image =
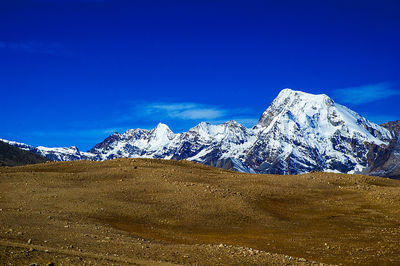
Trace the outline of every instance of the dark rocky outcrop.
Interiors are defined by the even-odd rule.
[[[48,161],[48,159],[42,156],[35,154],[31,152],[20,149],[2,141],[0,141],[0,166],[18,166],[22,165],[31,164],[42,163]]]

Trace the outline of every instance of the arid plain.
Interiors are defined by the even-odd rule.
[[[101,162],[80,161],[70,162],[54,162],[16,167],[0,167],[0,262],[5,265],[27,265],[34,263],[45,265],[50,262],[56,265],[125,264],[194,264],[207,265],[230,264],[242,265],[247,264],[327,264],[400,265],[400,181],[369,176],[320,173],[287,176],[247,174],[223,170],[190,162],[147,159],[119,159]]]

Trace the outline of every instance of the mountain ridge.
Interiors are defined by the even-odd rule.
[[[188,160],[232,170],[254,173],[287,174],[297,174],[315,171],[350,173],[365,173],[370,170],[372,174],[382,175],[382,169],[378,174],[375,170],[388,160],[391,150],[398,146],[394,131],[395,126],[381,126],[369,121],[357,113],[342,105],[338,104],[325,94],[311,94],[290,89],[283,89],[262,114],[257,124],[252,128],[246,128],[234,120],[218,125],[213,125],[203,121],[186,132],[174,133],[166,124],[160,123],[152,130],[140,129],[129,129],[121,134],[116,132],[97,144],[88,152],[81,152],[75,147],[64,148],[24,147],[54,160],[105,160],[124,157],[129,158],[159,158],[163,159]]]
[[[17,166],[29,164],[42,163],[48,161],[48,159],[42,156],[29,151],[23,150],[0,140],[0,166]]]

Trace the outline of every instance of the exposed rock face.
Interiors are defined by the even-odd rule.
[[[263,114],[255,128],[257,139],[248,153],[246,162],[254,171],[264,173],[294,174],[312,171],[333,171],[347,173],[354,173],[362,171],[367,165],[367,155],[370,145],[385,145],[390,141],[391,135],[389,131],[367,120],[344,106],[337,104],[326,95],[314,95],[302,92],[284,89]]]
[[[124,157],[159,158],[180,160],[185,159],[227,169],[255,173],[296,174],[314,171],[326,171],[348,173],[370,173],[384,175],[390,169],[399,167],[395,165],[398,159],[400,123],[389,123],[382,126],[373,123],[346,107],[336,103],[325,94],[315,95],[284,88],[261,116],[257,125],[250,129],[244,127],[235,121],[231,121],[218,125],[213,125],[203,122],[183,133],[174,134],[167,125],[160,123],[153,130],[131,129],[122,134],[116,132],[94,147],[87,153],[79,152],[76,147],[62,148],[29,147],[26,149],[36,149],[38,153],[55,160],[73,160],[80,159],[103,160]]]
[[[99,155],[101,160],[122,157],[160,158],[180,160],[185,159],[196,161],[214,166],[243,171],[251,171],[247,168],[243,168],[242,162],[235,159],[241,153],[252,144],[248,141],[254,136],[253,130],[246,128],[234,121],[230,121],[220,125],[213,125],[203,122],[192,128],[187,132],[175,134],[164,124],[160,123],[155,129],[151,130],[136,129],[128,130],[123,134],[114,133],[103,142],[96,145],[90,152]]]
[[[220,125],[212,125],[203,122],[186,132],[178,134],[173,134],[166,125],[161,124],[151,131],[138,129],[134,130],[129,130],[123,134],[113,135],[94,147],[91,152],[100,155],[102,160],[118,157],[137,157],[193,160],[198,162],[228,169],[259,173],[295,174],[313,171],[331,171],[347,173],[357,173],[366,168],[371,157],[377,157],[379,152],[373,150],[377,147],[386,147],[392,139],[391,133],[386,129],[369,121],[345,107],[336,103],[326,95],[314,95],[302,92],[286,89],[281,91],[279,95],[262,115],[257,125],[252,129],[247,129],[233,120]],[[156,130],[164,133],[159,135],[155,134]]]
[[[400,178],[400,121],[394,121],[392,122],[388,122],[381,125],[386,128],[390,131],[393,137],[388,146],[380,147],[373,147],[376,151],[376,156],[370,159],[369,163],[369,167],[364,172],[372,175],[389,177],[396,178]]]
[[[23,150],[7,143],[6,142],[0,141],[0,166],[16,166],[29,164],[42,163],[47,161],[49,160],[44,157],[25,150]]]
[[[5,142],[13,146],[21,149],[27,151],[43,156],[50,160],[59,161],[83,160],[98,160],[98,155],[86,152],[80,152],[78,148],[74,146],[68,147],[58,147],[52,148],[40,146],[36,147],[22,143],[1,139],[0,140]]]

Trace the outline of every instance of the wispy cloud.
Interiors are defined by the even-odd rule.
[[[333,96],[337,102],[353,105],[358,105],[372,102],[396,95],[400,95],[400,89],[395,89],[393,83],[382,83],[366,85],[357,87],[351,87],[347,88],[337,89],[333,91]]]
[[[204,119],[208,120],[212,119],[216,119],[226,116],[227,111],[219,108],[207,105],[192,103],[155,103],[149,104],[143,106],[143,110],[145,115],[160,115],[175,119],[193,120]]]
[[[201,121],[209,122],[215,124],[222,123],[230,120],[234,120],[246,126],[253,126],[257,121],[257,115],[254,115],[251,109],[245,108],[223,108],[223,107],[191,102],[162,102],[150,103],[135,103],[133,109],[128,113],[121,116],[119,120],[121,122],[125,122],[145,120],[149,122],[152,121],[166,122],[191,124]]]
[[[27,41],[13,42],[0,41],[0,49],[26,53],[34,53],[54,55],[70,55],[73,53],[64,47],[62,44],[55,42]]]

